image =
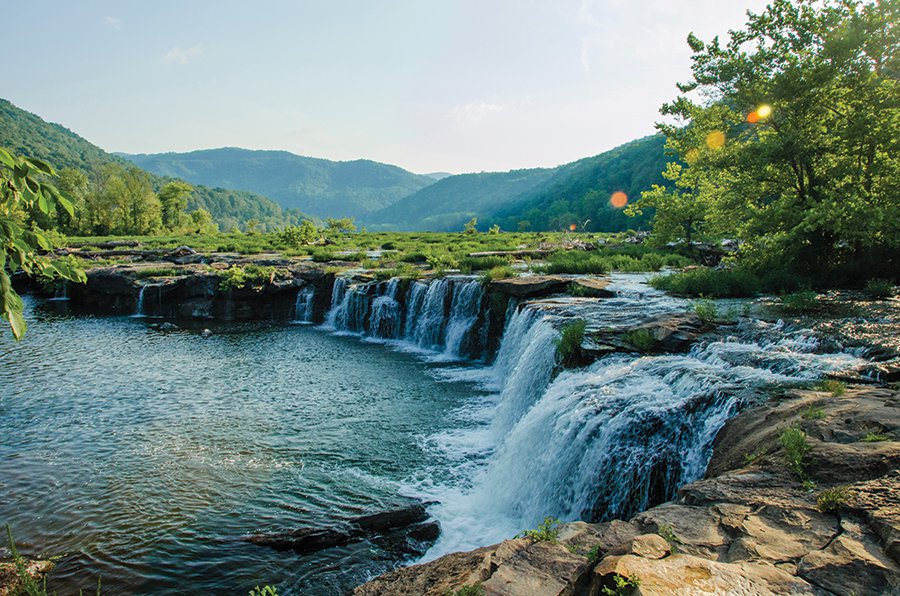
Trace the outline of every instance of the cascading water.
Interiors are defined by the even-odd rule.
[[[372,303],[372,311],[370,327],[371,336],[384,339],[395,339],[399,336],[401,321],[401,312],[400,305],[397,299],[397,294],[400,284],[400,280],[396,278],[388,281],[385,293],[376,297]]]
[[[299,290],[295,301],[294,316],[294,321],[301,323],[312,323],[313,319],[314,299],[315,295],[313,286],[309,286]]]
[[[144,317],[144,298],[147,285],[142,285],[139,290],[136,305],[134,317]]]

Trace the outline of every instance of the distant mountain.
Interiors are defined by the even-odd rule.
[[[424,174],[424,175],[438,181],[442,179],[454,175],[447,172],[432,172]]]
[[[295,208],[320,217],[354,217],[365,220],[368,214],[386,207],[436,181],[432,177],[414,174],[398,167],[367,160],[340,162],[301,156],[284,151],[259,151],[236,148],[221,148],[181,153],[123,155],[138,166],[156,174],[181,178],[193,183],[261,193],[273,199],[284,207]]]
[[[128,167],[134,165],[122,157],[108,153],[70,130],[58,124],[46,122],[38,116],[17,107],[5,99],[0,99],[0,146],[10,149],[17,153],[45,160],[58,170],[65,168],[76,168],[94,176],[104,164],[113,163]],[[272,200],[254,193],[195,185],[195,191],[188,202],[188,211],[203,207],[209,211],[221,229],[228,230],[251,219],[256,219],[266,228],[274,229],[290,223],[297,223],[305,216],[297,210],[285,211]],[[153,176],[153,184],[158,189],[173,177]]]
[[[372,215],[366,220],[371,229],[386,229],[404,231],[422,230],[435,231],[460,231],[464,223],[475,217],[482,218],[503,205],[516,200],[551,177],[555,169],[526,169],[500,173],[479,173],[455,175],[444,178],[425,188]]]
[[[631,142],[604,153],[550,169],[529,169],[498,173],[460,174],[447,177],[369,216],[370,229],[446,231],[458,231],[471,217],[476,217],[482,230],[496,223],[506,230],[526,229],[532,231],[560,230],[574,224],[580,227],[590,219],[586,227],[589,231],[616,231],[644,227],[648,216],[632,218],[608,204],[612,192],[623,191],[632,200],[653,185],[664,183],[661,173],[665,168],[664,138],[658,134]]]

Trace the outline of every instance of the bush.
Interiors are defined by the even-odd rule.
[[[384,269],[375,271],[374,276],[377,281],[384,281],[392,278],[411,279],[418,279],[422,273],[418,268],[408,263],[402,263],[391,269]]]
[[[809,406],[801,412],[801,418],[808,420],[817,420],[824,419],[826,416],[825,412],[823,408],[813,408],[813,406]]]
[[[821,381],[820,381],[814,385],[814,389],[818,391],[831,393],[835,397],[839,397],[845,394],[846,388],[846,384],[842,381],[830,379],[826,379]]]
[[[693,303],[693,310],[703,322],[714,322],[720,320],[719,312],[717,304],[711,300],[699,300]]]
[[[399,260],[408,263],[426,263],[429,256],[422,252],[415,252],[413,253],[409,253],[401,256]]]
[[[175,277],[183,274],[183,272],[176,268],[149,268],[145,269],[140,269],[134,272],[135,279],[143,279],[157,277]]]
[[[498,266],[500,267],[495,267],[481,274],[481,280],[483,284],[488,284],[492,281],[514,277],[518,274],[512,267],[506,266]]]
[[[510,258],[499,256],[488,256],[486,257],[465,257],[459,260],[458,267],[464,273],[470,273],[474,271],[486,270],[507,265],[510,263]]]
[[[560,336],[556,341],[557,355],[558,359],[562,364],[567,365],[574,363],[576,357],[579,353],[581,344],[583,340],[586,327],[586,322],[581,319],[577,319],[562,328]]]
[[[549,262],[544,269],[547,273],[556,274],[560,273],[583,274],[601,274],[606,273],[609,269],[609,265],[604,257],[581,251],[562,251],[551,254],[548,260]]]
[[[817,292],[806,290],[783,295],[779,298],[778,303],[779,307],[783,310],[790,313],[803,313],[814,312],[820,308]]]
[[[761,283],[758,277],[749,271],[742,269],[718,269],[700,268],[673,274],[656,276],[650,279],[649,283],[655,288],[678,295],[715,298],[726,298],[749,297],[758,294],[761,288]]]
[[[612,585],[604,585],[601,589],[600,593],[605,596],[627,596],[633,593],[635,589],[640,586],[640,579],[636,576],[626,577],[616,573],[612,575]]]
[[[525,537],[537,542],[545,541],[550,542],[556,542],[559,532],[560,521],[548,515],[534,530],[525,530],[516,537]]]
[[[848,501],[851,495],[850,491],[848,487],[834,487],[825,490],[820,493],[817,498],[817,508],[824,513],[837,513],[846,507]]]
[[[801,479],[805,479],[805,472],[808,461],[807,460],[811,448],[808,442],[806,433],[797,426],[793,426],[784,430],[778,438],[785,452],[785,461],[791,471]]]
[[[337,259],[337,258],[333,252],[329,250],[315,250],[311,253],[311,257],[313,261],[319,263],[323,263],[333,261]]]
[[[657,341],[653,331],[645,328],[646,329],[637,329],[624,334],[623,339],[639,350],[644,351],[650,350],[656,345]]]
[[[873,299],[885,299],[893,296],[894,290],[891,280],[874,278],[867,281],[864,288],[864,291],[866,295]]]
[[[277,274],[277,268],[270,266],[249,265],[243,268],[235,265],[220,273],[220,282],[219,286],[221,290],[242,289],[248,284],[254,287],[273,282]]]

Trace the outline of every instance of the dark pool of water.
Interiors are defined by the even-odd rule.
[[[297,325],[237,325],[216,327],[208,338],[195,331],[160,332],[149,328],[149,319],[70,317],[45,304],[29,303],[31,324],[25,340],[15,345],[5,328],[0,343],[0,524],[9,524],[24,554],[62,555],[48,587],[64,595],[91,588],[101,576],[105,594],[245,593],[256,584],[277,583],[282,594],[338,594],[397,563],[396,558],[369,543],[307,555],[276,551],[235,540],[250,532],[328,523],[337,518],[375,511],[397,502],[406,478],[454,466],[423,446],[423,439],[445,428],[454,410],[473,396],[470,386],[436,381],[421,360],[383,347]]]

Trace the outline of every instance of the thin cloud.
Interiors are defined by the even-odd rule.
[[[107,25],[117,30],[121,30],[122,26],[122,22],[119,18],[111,16],[106,16],[104,20]]]
[[[163,58],[163,61],[167,64],[186,64],[194,58],[202,54],[200,46],[195,46],[185,49],[175,46],[168,51]]]
[[[502,104],[483,102],[473,102],[455,106],[448,113],[449,118],[458,121],[478,122],[490,115],[504,110],[509,106],[506,104]]]

